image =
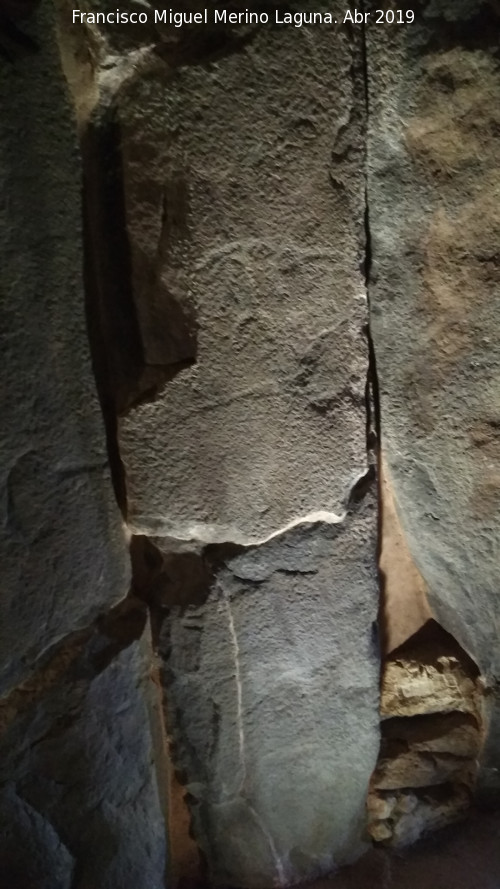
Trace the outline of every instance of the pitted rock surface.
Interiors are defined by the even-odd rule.
[[[211,63],[189,64],[172,72],[139,77],[120,93],[117,112],[122,134],[127,221],[130,240],[135,303],[147,367],[170,366],[176,375],[151,402],[132,407],[120,423],[119,440],[126,471],[131,527],[138,533],[217,542],[258,543],[299,520],[326,515],[334,522],[343,516],[352,486],[366,470],[365,393],[368,357],[364,328],[367,306],[360,264],[364,255],[363,137],[364,87],[351,68],[360,64],[360,44],[339,27],[298,30],[261,27],[242,50]],[[300,78],[289,77],[300,57]]]

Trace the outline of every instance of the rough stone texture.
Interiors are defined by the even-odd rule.
[[[115,97],[93,113],[88,170],[93,208],[106,202],[92,173],[99,158],[99,131],[105,124],[116,149],[110,175],[123,176],[124,207],[115,194],[107,210],[110,222],[125,223],[128,243],[95,301],[104,319],[104,339],[122,345],[121,367],[138,356],[136,380],[117,372],[118,443],[125,470],[128,523],[133,532],[134,588],[152,607],[154,632],[164,663],[166,713],[178,775],[188,794],[194,836],[206,858],[211,880],[221,884],[264,888],[309,878],[353,859],[365,847],[366,795],[379,741],[376,548],[377,516],[367,481],[367,373],[363,149],[365,108],[360,35],[343,28],[289,29],[260,28],[226,33],[214,54],[205,40],[158,46],[156,55],[136,57]],[[136,341],[133,350],[113,334],[114,311],[122,311]],[[100,84],[119,82],[119,68],[111,54]],[[116,285],[130,268],[131,294]],[[115,48],[126,35],[104,33]],[[300,77],[289,77],[300,57]]]
[[[341,28],[294,29],[262,27],[236,53],[230,44],[217,62],[199,61],[137,77],[120,95],[117,108],[122,135],[127,221],[130,240],[135,304],[146,365],[178,373],[153,402],[134,407],[120,423],[119,440],[127,475],[129,522],[136,533],[218,542],[256,543],[309,516],[334,521],[344,513],[351,488],[366,469],[365,430],[366,341],[363,329],[367,315],[361,265],[363,258],[363,86],[360,76],[360,41]],[[289,77],[300,57],[300,78]]]
[[[156,782],[146,666],[139,637],[145,622],[144,610],[109,616],[110,605],[127,595],[130,580],[125,537],[110,478],[103,424],[92,373],[85,317],[81,191],[82,173],[73,118],[58,57],[50,3],[24,26],[34,39],[33,52],[7,61],[0,54],[0,172],[3,190],[0,211],[2,390],[0,449],[2,521],[2,615],[0,633],[0,886],[10,889],[160,889],[164,886],[165,830]],[[2,32],[6,28],[2,6]]]
[[[445,826],[463,817],[470,806],[477,776],[478,762],[484,736],[483,701],[483,685],[476,666],[454,640],[430,620],[418,633],[391,655],[384,665],[381,686],[382,739],[378,763],[372,778],[368,799],[369,831],[375,841],[401,848],[415,842],[421,835]]]
[[[0,624],[0,688],[3,692],[22,679],[41,653],[71,631],[88,624],[96,614],[127,593],[128,568],[121,526],[110,482],[103,427],[92,374],[86,330],[82,272],[81,176],[74,127],[49,19],[50,10],[42,10],[30,27],[40,50],[11,63],[0,57],[0,174],[4,184],[0,210],[2,390],[0,446],[2,527],[1,533],[2,617]]]
[[[407,717],[424,713],[447,712],[457,710],[464,712],[476,712],[478,708],[478,692],[475,681],[463,671],[457,658],[444,655],[438,657],[435,664],[423,664],[416,658],[399,658],[388,662],[384,667],[381,698],[381,715]]]
[[[100,632],[96,627],[78,634],[54,655],[31,680],[0,703],[1,734],[0,739],[0,854],[2,887],[94,889],[160,889],[164,884],[165,862],[165,826],[154,773],[153,748],[147,705],[148,653],[141,642],[131,641],[123,648],[131,615],[125,615]]]
[[[500,77],[492,40],[498,22],[489,3],[418,2],[416,25],[367,27],[366,75],[370,86],[368,196],[372,256],[364,244],[364,94],[361,29],[223,29],[220,41],[170,29],[109,28],[77,33],[61,22],[65,64],[83,137],[88,250],[87,289],[90,329],[113,457],[124,456],[130,526],[137,536],[133,542],[134,590],[149,602],[161,658],[177,776],[153,769],[164,739],[153,721],[140,637],[144,616],[135,599],[104,621],[91,622],[126,592],[127,576],[84,332],[79,157],[46,12],[32,27],[42,51],[4,69],[0,169],[9,184],[0,231],[4,268],[7,377],[2,450],[7,618],[0,645],[7,652],[0,705],[0,873],[10,888],[159,889],[164,883],[165,843],[161,798],[187,793],[195,839],[205,854],[212,882],[261,888],[308,879],[353,859],[363,848],[366,791],[378,748],[375,544],[376,509],[365,481],[368,417],[365,271],[369,279],[387,469],[382,530],[387,648],[392,654],[382,679],[383,739],[369,801],[370,834],[378,841],[400,847],[462,815],[469,805],[483,733],[479,673],[444,648],[429,662],[419,650],[395,650],[433,614],[475,658],[496,701],[499,472],[498,345],[491,332],[498,313],[498,144]],[[498,789],[499,713],[492,707],[480,788]],[[196,857],[178,829],[173,880],[198,874]],[[114,410],[120,413],[118,444],[114,439]],[[114,478],[122,506],[126,487]]]
[[[415,26],[367,29],[370,93],[368,193],[372,254],[370,290],[373,335],[378,367],[384,452],[398,510],[413,557],[427,585],[430,604],[437,619],[479,664],[488,685],[495,689],[500,668],[498,590],[499,583],[500,495],[500,344],[495,332],[500,314],[499,242],[500,236],[499,166],[500,78],[497,55],[498,4],[458,3],[444,1],[418,4]],[[500,764],[490,746],[484,781],[498,783],[495,770]]]
[[[376,603],[374,568],[374,504],[366,502],[339,527],[317,524],[290,531],[260,547],[208,547],[201,556],[209,580],[204,590],[194,582],[191,601],[170,608],[158,632],[160,653],[164,661],[167,707],[177,766],[184,778],[191,803],[195,835],[209,863],[211,880],[218,884],[262,887],[292,883],[333,869],[357,856],[363,848],[366,791],[378,750],[378,656],[375,632]],[[162,576],[168,598],[168,572]]]

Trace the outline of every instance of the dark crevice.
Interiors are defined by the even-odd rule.
[[[491,48],[496,58],[500,60],[500,49],[498,43],[498,34],[500,19],[500,7],[497,0],[483,0],[483,3],[478,2],[476,11],[467,16],[463,14],[459,15],[447,14],[437,8],[432,9],[429,3],[421,19],[422,27],[413,35],[410,31],[411,42],[420,55],[424,46],[427,52],[445,52],[460,46],[468,50],[483,50]],[[454,3],[449,3],[451,11]]]
[[[18,4],[4,0],[0,0],[0,56],[13,65],[19,59],[29,54],[33,54],[39,50],[38,43],[27,33],[19,27],[19,22],[23,22],[34,10],[38,4],[39,0],[32,0]]]
[[[477,664],[460,645],[455,638],[434,619],[429,619],[419,630],[397,648],[392,651],[390,660],[395,661],[409,657],[422,665],[433,666],[439,668],[439,659],[443,656],[454,658],[460,663],[464,671],[473,679],[477,679],[480,674]]]
[[[363,20],[361,27],[361,57],[365,120],[364,147],[364,259],[362,265],[367,302],[368,320],[365,330],[368,349],[368,365],[365,395],[366,407],[366,435],[369,466],[377,484],[377,544],[376,559],[379,581],[379,604],[377,621],[380,651],[382,656],[386,649],[386,634],[383,620],[385,579],[380,567],[382,544],[382,508],[381,437],[381,413],[379,384],[375,349],[371,326],[371,286],[373,259],[370,221],[368,151],[370,112],[370,97],[367,29],[365,12],[367,5],[366,0],[362,0],[361,5]]]
[[[380,419],[380,401],[375,349],[371,329],[371,307],[370,300],[372,265],[372,247],[368,183],[368,145],[370,108],[366,26],[364,22],[361,27],[362,41],[362,63],[365,111],[365,145],[364,168],[364,257],[362,266],[368,306],[368,322],[365,329],[368,345],[368,369],[366,390],[367,416],[367,444],[369,453],[379,452],[381,440]]]
[[[120,510],[126,516],[126,494],[125,475],[118,445],[117,428],[118,416],[133,379],[139,374],[142,363],[142,349],[131,288],[131,263],[126,228],[123,188],[123,174],[119,146],[119,132],[112,111],[107,111],[103,119],[89,122],[82,139],[82,152],[84,176],[83,190],[85,262],[84,267],[87,323],[94,374],[104,420],[109,460],[115,494]]]
[[[188,25],[186,29],[186,36],[173,42],[163,41],[157,43],[154,48],[154,53],[174,68],[188,66],[198,66],[213,64],[229,56],[242,51],[251,43],[260,29],[260,26],[247,27],[243,34],[237,35],[228,29],[211,30],[207,34],[199,30],[191,30]]]
[[[116,499],[125,519],[127,515],[126,479],[118,442],[118,421],[132,408],[158,398],[167,384],[196,362],[197,341],[195,320],[187,307],[182,307],[161,283],[161,269],[172,238],[172,229],[180,225],[180,217],[185,212],[182,183],[166,183],[163,202],[161,234],[155,261],[139,260],[139,303],[147,296],[151,304],[150,314],[141,322],[147,327],[144,335],[136,304],[131,249],[128,233],[124,189],[125,185],[120,126],[114,107],[100,110],[88,124],[82,137],[84,238],[85,250],[84,270],[87,325],[94,374],[104,420],[109,461]],[[142,338],[148,336],[149,356]]]

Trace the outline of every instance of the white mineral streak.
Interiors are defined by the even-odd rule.
[[[266,839],[276,867],[277,877],[277,885],[280,887],[285,886],[287,882],[286,874],[284,865],[277,851],[273,838],[267,828],[262,819],[251,805],[248,803],[248,808]]]
[[[245,739],[243,717],[243,702],[239,644],[229,597],[223,587],[219,585],[219,588],[226,612],[228,621],[229,632],[231,643],[231,648],[234,658],[234,674],[236,689],[236,723],[238,738],[238,744],[240,760],[241,774],[238,793],[241,793],[245,784],[246,774]]]

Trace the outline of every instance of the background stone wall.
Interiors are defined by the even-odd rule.
[[[437,0],[398,4],[416,13],[413,25],[376,24],[376,3],[367,3],[368,24],[341,24],[345,8],[332,0],[317,5],[340,24],[300,28],[73,25],[68,4],[42,5],[24,24],[11,4],[1,8],[0,229],[2,320],[2,607],[0,634],[0,871],[8,886],[80,889],[154,889],[191,880],[259,889],[319,877],[359,857],[374,839],[400,847],[464,814],[474,799],[498,800],[498,548],[499,532],[498,177],[499,128],[498,3]],[[381,860],[367,856],[379,885],[396,887]],[[105,2],[86,11],[116,10]]]

